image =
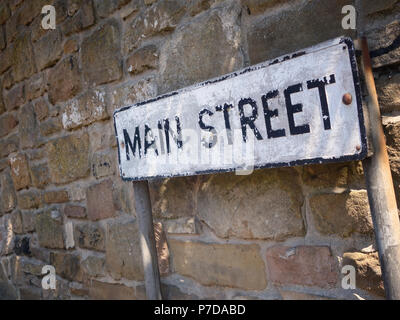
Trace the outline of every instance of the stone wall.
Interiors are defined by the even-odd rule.
[[[345,34],[354,38],[365,34],[369,40],[397,196],[400,200],[400,55],[400,2],[395,0],[285,0],[106,0],[1,0],[0,8],[0,298],[21,299],[144,299],[145,295],[141,257],[131,183],[122,182],[118,174],[116,141],[110,116],[116,108],[137,102],[220,75]],[[259,170],[250,175],[219,174],[150,181],[150,187],[164,297],[168,299],[380,299],[384,294],[361,163],[352,163]],[[357,270],[357,290],[343,290],[341,284],[341,266],[353,264]],[[343,30],[341,9],[346,3],[357,7],[357,30]],[[57,272],[57,290],[41,289],[42,266],[52,264]],[[41,9],[44,4],[54,4],[57,13],[55,30],[43,30]]]

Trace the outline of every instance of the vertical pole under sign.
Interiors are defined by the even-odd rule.
[[[158,267],[158,260],[155,241],[150,197],[148,185],[148,180],[138,181],[133,182],[134,195],[135,201],[135,206],[139,229],[140,241],[144,271],[146,293],[147,299],[154,300],[161,300],[162,298],[161,294],[159,270]]]
[[[366,38],[361,38],[362,54],[362,68],[365,79],[366,88],[368,93],[367,103],[370,125],[371,141],[373,148],[373,155],[363,160],[363,164],[365,175],[371,213],[374,225],[375,236],[378,249],[385,289],[386,298],[392,300],[396,300],[400,299],[400,224],[390,168],[384,133],[382,125],[379,105],[372,70],[368,46]]]

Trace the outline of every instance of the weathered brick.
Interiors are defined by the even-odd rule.
[[[12,114],[6,114],[2,116],[0,116],[0,138],[8,134],[16,127],[18,123],[18,119]]]
[[[105,260],[103,257],[93,256],[88,256],[82,263],[82,268],[84,273],[90,277],[94,277],[105,276],[106,272],[105,264]]]
[[[351,191],[338,194],[322,194],[316,195],[310,198],[310,205],[316,228],[320,233],[328,235],[338,235],[342,237],[347,237],[354,233],[367,234],[371,234],[373,231],[372,219],[370,213],[368,199],[366,191]]]
[[[82,273],[80,257],[78,255],[64,252],[51,252],[50,256],[50,260],[51,264],[55,267],[58,276],[60,276],[65,279],[73,281],[73,280],[78,281],[82,281]]]
[[[111,147],[116,147],[116,141],[115,134],[112,121],[105,122],[99,122],[92,124],[89,131],[90,143],[90,149],[94,152],[101,150],[108,149]]]
[[[97,85],[110,82],[119,79],[122,74],[122,65],[120,55],[120,32],[118,24],[115,20],[111,20],[83,41],[81,49],[82,53],[82,63],[85,80],[92,84],[97,84]]]
[[[185,218],[175,219],[166,219],[163,223],[164,228],[166,233],[173,234],[198,234],[200,230],[200,226],[195,217],[183,217]]]
[[[33,75],[30,79],[26,81],[25,90],[26,100],[29,101],[37,98],[43,95],[47,89],[47,83],[46,74],[47,73],[44,72]]]
[[[133,49],[137,47],[142,40],[163,31],[169,31],[174,29],[182,16],[185,12],[185,3],[178,0],[163,0],[148,8],[133,20],[133,22],[128,25],[123,39],[124,43],[124,54],[128,53]]]
[[[50,31],[44,36],[36,42],[35,41],[34,45],[36,64],[39,71],[47,67],[54,65],[61,57],[63,52],[62,39],[61,31],[59,29],[55,29]]]
[[[10,16],[10,11],[8,5],[9,4],[5,1],[2,1],[0,4],[0,24],[4,24]]]
[[[178,177],[174,179],[160,180],[149,181],[149,188],[154,216],[158,218],[164,218],[169,219],[185,217],[190,217],[195,215],[195,204],[197,201],[196,184],[199,179],[195,176],[193,177]]]
[[[49,107],[47,101],[44,99],[46,98],[40,98],[34,102],[34,111],[38,120],[41,121],[47,117],[49,112]]]
[[[74,33],[81,31],[91,26],[95,23],[95,19],[92,5],[92,1],[83,1],[79,3],[75,2],[69,3],[68,12],[69,17],[66,20],[61,26],[63,34],[67,36]]]
[[[37,16],[41,14],[41,10],[44,5],[48,4],[49,0],[36,0],[34,1],[24,1],[20,8],[15,14],[19,15],[18,16],[18,24],[22,25],[26,25],[33,21],[33,19]]]
[[[3,78],[2,85],[3,83],[3,88],[8,90],[8,89],[12,88],[11,87],[15,82],[12,75],[12,71],[13,70],[9,69],[4,73]],[[1,53],[0,56],[1,58]]]
[[[91,167],[93,176],[97,178],[97,179],[103,177],[115,174],[115,170],[116,166],[115,161],[115,157],[112,153],[108,152],[103,152],[99,153],[100,152],[93,154],[91,161]]]
[[[4,157],[13,152],[17,151],[19,146],[19,137],[17,134],[13,134],[13,135],[8,136],[10,137],[0,139],[0,157]]]
[[[6,46],[6,40],[5,36],[4,27],[0,25],[0,50],[3,50]]]
[[[75,95],[78,94],[82,87],[81,80],[79,65],[77,57],[72,55],[66,57],[62,60],[54,67],[49,71],[48,76],[49,94],[49,98],[50,102],[54,104],[61,101],[65,101],[71,98]]]
[[[74,218],[86,218],[86,208],[81,206],[75,205],[66,205],[64,209],[64,214],[69,217]]]
[[[8,111],[12,110],[17,108],[25,103],[25,89],[24,84],[20,84],[15,86],[5,94],[4,99],[5,106]]]
[[[48,191],[44,193],[44,199],[45,203],[61,203],[68,202],[69,200],[68,192],[64,190],[60,190],[56,191]]]
[[[17,211],[12,212],[11,217],[11,222],[14,234],[22,234],[23,232],[23,228],[22,221],[21,212],[17,210]]]
[[[104,90],[90,90],[78,98],[73,100],[67,104],[64,111],[62,115],[62,124],[65,129],[73,129],[82,126],[91,124],[93,122],[101,120],[108,118],[108,114],[106,108],[106,94]]]
[[[48,143],[46,147],[49,159],[49,165],[51,180],[55,183],[64,183],[85,177],[89,174],[89,142],[88,135],[86,133],[79,135],[71,135],[56,139]]]
[[[86,193],[87,203],[87,208],[88,218],[91,220],[98,220],[112,217],[116,215],[113,199],[112,191],[113,185],[112,180],[108,179],[100,183],[93,185],[88,188]]]
[[[236,175],[232,173],[209,176],[204,176],[204,182],[200,185],[197,203],[197,210],[199,218],[215,231],[218,236],[225,238],[229,237],[282,240],[287,238],[305,235],[305,229],[302,217],[301,208],[304,201],[296,171],[292,169],[257,170],[250,175]]]
[[[12,51],[12,47],[5,47],[7,48],[0,52],[0,74],[4,72],[10,68],[12,64],[11,57]],[[11,72],[13,71],[11,70],[10,70]]]
[[[108,16],[115,11],[119,9],[123,6],[127,4],[130,0],[114,0],[106,1],[98,0],[94,0],[94,7],[96,12],[99,17],[104,18]]]
[[[122,223],[120,222],[111,222],[107,225],[106,248],[106,261],[107,269],[116,280],[122,277],[135,280],[143,280],[144,278],[143,268],[139,238],[138,228],[135,222]]]
[[[42,188],[46,186],[49,182],[49,173],[48,169],[47,164],[43,163],[41,164],[35,165],[31,165],[30,169],[30,173],[32,184],[37,188]]]
[[[26,32],[18,36],[14,43],[13,48],[13,52],[11,57],[12,63],[13,77],[16,82],[18,82],[26,78],[29,78],[36,70],[34,59],[34,55],[29,32]]]
[[[107,283],[94,280],[90,282],[89,293],[90,299],[103,300],[122,300],[145,299],[144,292],[138,292],[134,288],[126,286],[122,284]]]
[[[21,153],[16,153],[18,154],[12,154],[9,158],[12,178],[13,180],[15,189],[18,190],[29,187],[31,181],[30,176],[28,163],[26,155]]]
[[[68,39],[65,43],[63,49],[64,54],[71,54],[77,51],[78,51],[79,47],[78,39],[74,39],[74,38],[72,39]]]
[[[285,0],[266,0],[268,1],[262,0],[241,0],[242,5],[246,6],[250,15],[254,15],[262,13],[267,10],[279,4],[285,3],[289,1]]]
[[[137,74],[149,69],[153,69],[157,68],[158,62],[158,48],[154,45],[148,45],[135,51],[126,61],[126,67],[129,73],[133,74]]]
[[[396,73],[398,74],[392,75],[393,74],[380,76],[376,82],[377,91],[378,95],[379,103],[382,113],[387,113],[400,110],[400,73]],[[400,53],[399,55],[399,61],[400,59]]]
[[[40,192],[29,190],[30,191],[25,191],[18,193],[17,197],[18,199],[18,205],[20,209],[31,209],[40,207],[42,203],[42,196]]]
[[[9,19],[8,18],[5,25],[6,27],[6,38],[7,44],[9,44],[14,41],[17,35],[19,30],[23,27],[18,24],[18,16],[17,14],[13,14]]]
[[[35,224],[39,243],[41,247],[59,249],[64,249],[64,230],[60,215],[57,211],[52,211],[48,210],[37,214],[35,218]]]
[[[372,57],[372,64],[373,68],[376,68],[400,62],[400,47],[392,46],[397,37],[400,32],[400,23],[398,19],[395,20],[383,26],[381,25],[373,29],[364,32],[365,36],[367,37],[369,49],[371,53]]]
[[[21,213],[22,223],[22,227],[23,233],[27,233],[35,231],[35,213],[30,211],[24,211],[22,212]]]
[[[149,78],[147,79],[143,79],[135,82],[131,82],[125,83],[117,87],[112,91],[111,100],[111,104],[113,109],[114,109],[146,100],[155,97],[157,94],[157,86],[153,78]]]
[[[19,129],[20,147],[24,149],[27,148],[32,148],[38,145],[39,139],[39,127],[33,107],[32,103],[28,103],[21,108],[19,112]]]
[[[60,131],[62,128],[63,127],[60,118],[56,117],[52,117],[40,123],[39,128],[40,126],[40,132],[42,136],[46,136],[51,135],[55,133]]]
[[[376,295],[381,296],[385,295],[381,269],[377,251],[373,253],[349,252],[343,253],[343,258],[342,265],[351,265],[355,267],[356,271],[356,284],[357,288],[363,289],[368,291]]]
[[[200,283],[207,286],[223,286],[239,288],[249,290],[262,290],[266,288],[267,282],[264,263],[260,255],[260,250],[259,246],[254,244],[250,245],[217,244],[194,242],[184,242],[172,239],[169,239],[168,243],[171,254],[172,252],[173,264],[176,272],[182,275],[191,277]]]
[[[277,14],[262,16],[253,22],[249,28],[247,34],[248,48],[250,63],[254,64],[300,50],[316,44],[342,35],[355,36],[355,31],[351,30],[344,30],[342,27],[343,14],[341,12],[342,7],[346,5],[353,5],[355,1],[343,0],[322,0],[318,1],[310,1],[304,4],[300,2],[288,6]]]
[[[266,254],[267,258],[267,265],[271,281],[278,285],[293,285],[314,286],[324,288],[328,288],[335,287],[338,277],[338,269],[336,261],[332,255],[329,247],[323,246],[300,246],[292,248],[285,246],[275,246],[268,249]]]
[[[74,236],[75,234],[75,241],[79,247],[89,249],[100,251],[105,251],[105,233],[103,229],[100,225],[92,223],[87,223],[83,224],[79,224],[75,225]]]
[[[205,15],[182,28],[176,31],[171,39],[165,43],[160,52],[159,68],[161,75],[158,82],[160,93],[168,92],[224,74],[231,72],[243,66],[244,59],[241,51],[239,47],[241,42],[240,18],[241,8],[239,4],[235,1],[222,8],[211,11],[209,15]]]

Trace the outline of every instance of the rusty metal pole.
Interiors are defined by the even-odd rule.
[[[161,293],[157,254],[155,242],[151,205],[148,185],[148,181],[143,181],[133,182],[134,195],[135,201],[135,206],[139,229],[142,258],[144,270],[146,294],[148,300],[161,300],[162,298]]]
[[[373,76],[371,63],[368,46],[366,38],[361,38],[362,54],[362,66],[366,87],[368,93],[367,102],[368,112],[370,123],[370,132],[371,142],[373,149],[373,155],[366,158],[363,162],[371,213],[374,225],[375,236],[378,249],[387,300],[400,299],[400,224],[393,185],[385,139],[382,125],[379,105]]]

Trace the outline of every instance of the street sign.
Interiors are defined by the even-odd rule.
[[[367,148],[356,59],[352,41],[347,38],[338,38],[296,53],[269,61],[134,105],[121,108],[114,112],[114,123],[118,147],[120,173],[123,180],[141,180],[160,177],[181,176],[257,168],[289,166],[305,164],[358,160],[366,158]]]

